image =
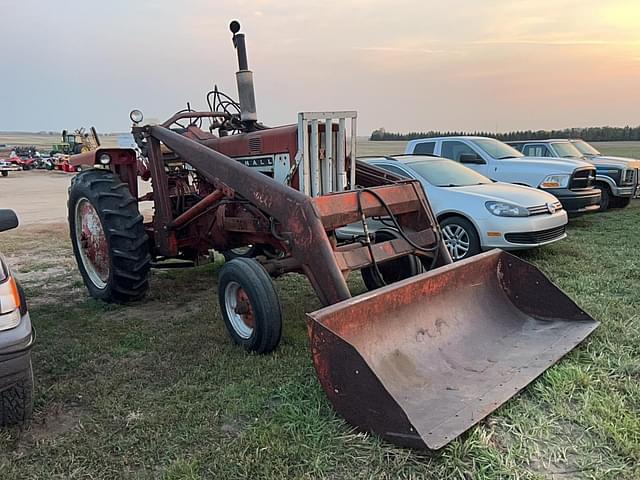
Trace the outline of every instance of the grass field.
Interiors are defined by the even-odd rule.
[[[74,265],[65,225],[34,227],[0,235],[0,248],[25,285],[38,335],[33,357],[36,382],[35,415],[30,428],[0,431],[0,479],[108,478],[221,479],[243,478],[414,479],[639,479],[640,475],[640,306],[637,282],[640,277],[640,201],[627,209],[586,216],[571,222],[567,241],[520,255],[538,266],[602,324],[593,336],[502,408],[441,451],[428,454],[400,449],[354,430],[333,412],[314,375],[303,316],[320,305],[304,277],[292,275],[276,281],[285,314],[284,343],[270,356],[248,355],[230,343],[222,322],[216,299],[216,274],[223,260],[196,269],[153,272],[151,293],[145,301],[128,307],[108,305],[89,299]],[[365,291],[359,277],[355,275],[350,285],[354,293]]]

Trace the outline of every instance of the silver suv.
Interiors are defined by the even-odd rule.
[[[27,308],[26,300],[22,289],[2,258],[0,256],[0,426],[4,426],[22,423],[30,418],[33,404],[33,375],[31,363],[31,349],[35,338]],[[18,227],[18,220],[15,213],[8,209],[0,209],[0,232]]]

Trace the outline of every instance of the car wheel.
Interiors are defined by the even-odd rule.
[[[471,222],[464,218],[457,216],[447,218],[440,223],[444,242],[453,260],[456,261],[464,259],[480,253],[481,247],[478,235],[475,228]]]
[[[629,206],[631,202],[631,197],[612,197],[610,200],[610,207],[613,208],[625,208]]]
[[[601,184],[596,184],[595,188],[599,189],[601,193],[600,206],[601,211],[607,210],[610,206],[612,198],[608,187]]]
[[[7,177],[9,172],[7,171],[2,171],[1,173],[3,177]]]
[[[34,385],[33,372],[30,357],[29,360],[29,368],[25,371],[19,374],[0,391],[0,427],[24,423],[31,417],[33,405],[33,391]]]

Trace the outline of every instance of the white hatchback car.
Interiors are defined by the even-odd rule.
[[[444,158],[420,155],[401,155],[392,157],[380,157],[363,159],[369,163],[401,176],[415,179],[421,182],[441,226],[445,242],[454,260],[460,260],[491,248],[500,248],[506,250],[520,250],[546,245],[566,237],[565,229],[568,217],[560,202],[552,195],[538,189],[512,184],[496,182],[454,161]]]

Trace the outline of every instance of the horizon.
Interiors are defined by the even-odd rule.
[[[240,2],[221,2],[214,7],[204,0],[173,2],[167,0],[113,1],[108,4],[68,1],[64,9],[43,0],[27,0],[13,4],[0,38],[10,48],[4,56],[5,63],[14,67],[2,78],[5,89],[0,130],[15,132],[57,131],[93,125],[101,132],[128,132],[130,109],[140,108],[149,120],[168,117],[190,101],[197,108],[204,108],[204,95],[216,82],[222,90],[237,98],[234,75],[237,65],[228,25],[231,19],[239,19],[247,39],[250,69],[254,71],[259,119],[267,125],[294,123],[298,111],[352,109],[359,112],[359,137],[381,127],[390,132],[441,130],[502,132],[607,126],[634,126],[639,124],[640,86],[640,3],[617,0],[607,2],[569,0],[525,2],[454,0],[446,5],[400,0],[390,9],[387,2],[355,0],[348,2],[327,1],[320,5],[284,0],[247,0]],[[24,25],[30,25],[28,41],[14,41],[24,37]],[[74,26],[52,30],[52,23]]]

